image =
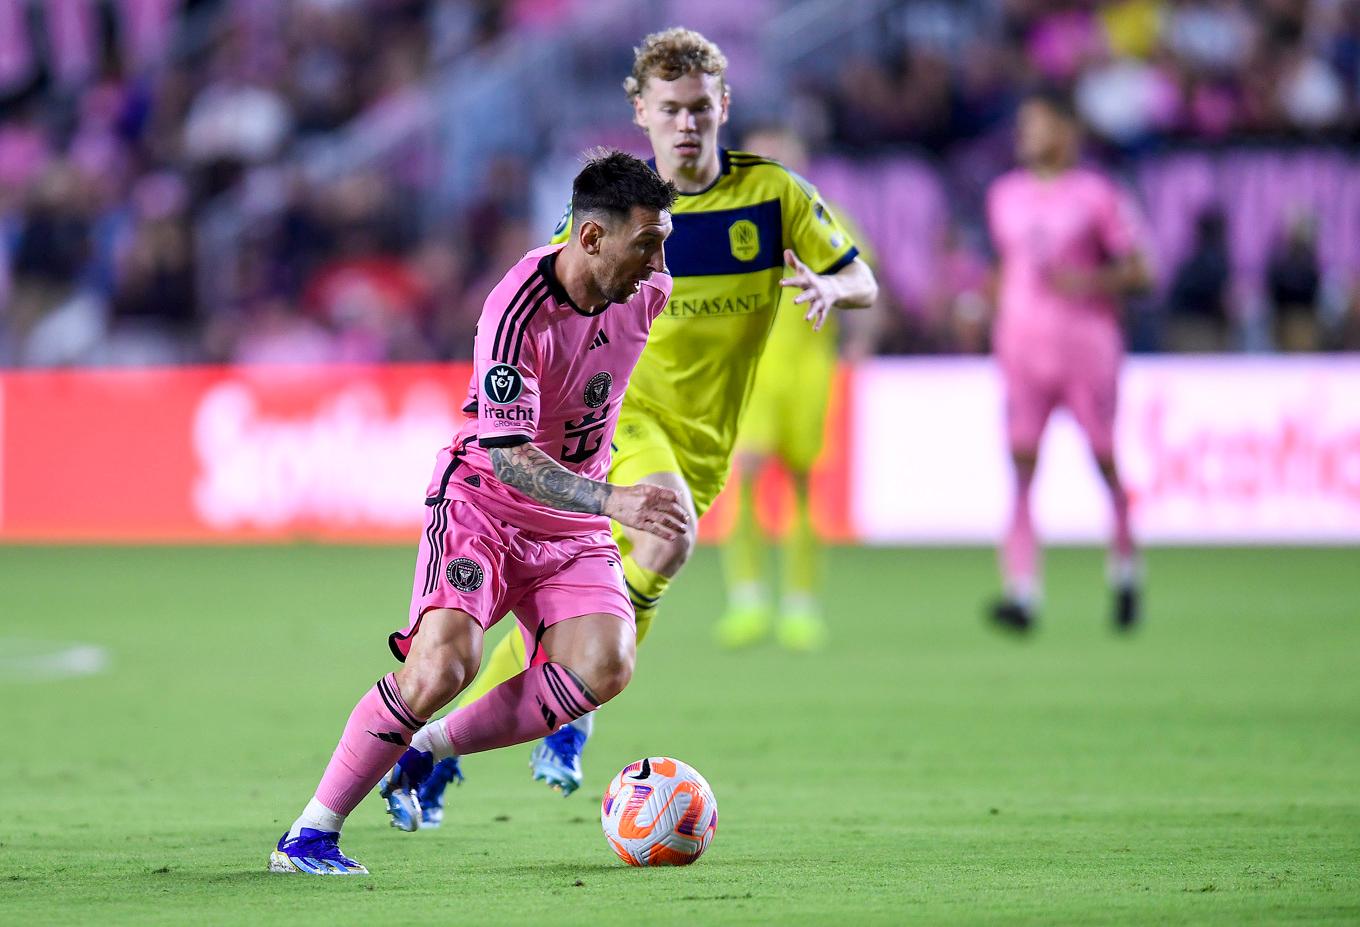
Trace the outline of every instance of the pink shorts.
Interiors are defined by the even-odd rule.
[[[1036,453],[1047,421],[1053,410],[1060,405],[1066,407],[1086,436],[1094,453],[1100,458],[1113,455],[1115,421],[1117,408],[1119,363],[1089,365],[1051,373],[1043,372],[1027,366],[1003,364],[1008,442],[1013,451]]]
[[[486,631],[512,610],[530,640],[538,641],[546,629],[559,621],[589,614],[614,614],[632,626],[636,619],[624,586],[620,554],[608,529],[570,536],[542,536],[515,527],[485,513],[475,502],[450,497],[426,507],[426,524],[418,554],[407,628],[389,636],[389,646],[398,660],[404,661],[424,614],[434,608],[450,608],[465,611]]]

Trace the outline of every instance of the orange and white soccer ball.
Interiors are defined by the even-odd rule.
[[[623,861],[633,866],[689,865],[700,857],[712,841],[717,827],[717,803],[710,786],[696,770],[680,761],[665,757],[650,757],[630,764],[613,778],[603,796],[601,820],[604,833],[612,849]]]

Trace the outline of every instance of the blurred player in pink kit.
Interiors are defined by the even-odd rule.
[[[1017,155],[1022,167],[995,180],[987,195],[988,222],[1001,265],[993,348],[1004,380],[1007,436],[1016,480],[1012,517],[1000,552],[1005,596],[991,608],[991,618],[1004,627],[1024,631],[1033,626],[1040,597],[1038,549],[1031,513],[1031,493],[1041,436],[1050,414],[1060,405],[1067,408],[1087,438],[1111,497],[1114,521],[1109,570],[1114,593],[1114,622],[1118,629],[1130,629],[1139,618],[1139,564],[1129,522],[1129,502],[1117,471],[1113,446],[1119,372],[1123,355],[1122,298],[1149,286],[1149,272],[1138,221],[1130,200],[1103,174],[1076,166],[1080,142],[1078,122],[1065,99],[1037,93],[1022,103],[1018,118]]]
[[[356,705],[313,798],[270,856],[271,871],[328,875],[366,874],[367,870],[338,849],[342,821],[380,781],[394,815],[420,816],[413,788],[441,757],[484,751],[541,738],[613,697],[628,684],[634,662],[635,624],[609,519],[672,541],[687,529],[688,513],[674,490],[656,485],[605,483],[621,400],[655,318],[663,311],[671,291],[662,245],[670,232],[676,189],[640,160],[615,151],[592,159],[575,179],[572,204],[576,222],[568,242],[531,251],[493,289],[478,321],[466,423],[438,459],[426,496],[426,525],[418,555],[408,625],[388,641],[402,668],[381,678]],[[427,728],[426,721],[471,682],[480,666],[483,633],[512,610],[537,644],[531,667]]]

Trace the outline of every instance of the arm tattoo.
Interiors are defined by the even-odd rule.
[[[613,488],[610,484],[587,479],[571,472],[533,444],[524,444],[504,448],[494,447],[489,452],[496,477],[502,482],[518,489],[537,501],[560,510],[601,515]]]

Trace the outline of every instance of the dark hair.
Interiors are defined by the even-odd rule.
[[[1075,124],[1080,124],[1080,119],[1072,95],[1066,91],[1052,86],[1038,86],[1030,89],[1022,99],[1022,105],[1028,103],[1036,103],[1044,106],[1056,115],[1068,122]]]
[[[635,206],[659,210],[671,210],[677,196],[676,188],[670,181],[664,180],[644,162],[624,152],[611,149],[599,149],[588,153],[588,161],[573,182],[572,211],[577,218],[603,213],[613,218],[626,218]]]

